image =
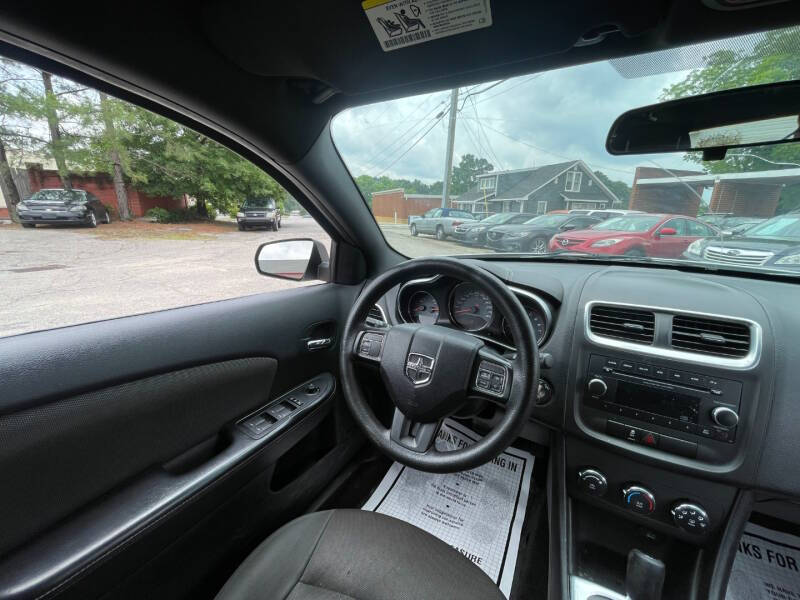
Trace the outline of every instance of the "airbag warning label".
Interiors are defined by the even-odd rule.
[[[364,0],[362,6],[383,50],[388,51],[452,35],[490,26],[492,22],[489,0]]]

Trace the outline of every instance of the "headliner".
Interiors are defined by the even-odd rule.
[[[164,0],[158,3],[139,2],[134,10],[119,10],[112,2],[99,5],[26,3],[0,9],[0,54],[32,63],[64,76],[101,87],[96,78],[146,98],[145,106],[159,104],[217,129],[283,163],[290,164],[302,158],[334,115],[347,107],[581,63],[669,48],[696,42],[800,23],[800,6],[794,2],[775,3],[737,11],[710,9],[715,0],[618,0],[611,2],[568,0],[558,3],[493,1],[492,6],[493,26],[385,53],[380,48],[358,0],[334,3],[320,0],[274,3],[261,0],[211,0],[201,3]],[[619,30],[593,45],[575,46],[577,41],[610,24]]]

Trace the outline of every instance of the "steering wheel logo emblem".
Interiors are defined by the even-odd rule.
[[[428,383],[431,379],[433,368],[436,360],[432,357],[413,352],[408,355],[405,367],[405,375],[416,385],[422,385]]]

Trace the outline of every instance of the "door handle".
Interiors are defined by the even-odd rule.
[[[312,339],[307,342],[307,349],[310,351],[318,350],[330,347],[332,344],[333,339],[330,337],[326,337],[324,338]]]

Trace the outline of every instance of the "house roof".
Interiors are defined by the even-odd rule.
[[[578,160],[546,165],[530,170],[521,170],[508,173],[499,173],[496,199],[516,199],[523,198],[578,162]]]
[[[483,200],[485,196],[486,200],[492,200],[494,196],[494,192],[485,191],[476,187],[463,193],[455,199],[459,202],[472,202],[476,200]]]

